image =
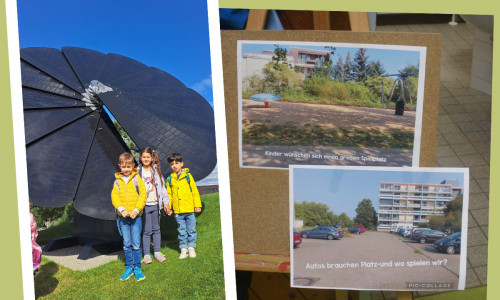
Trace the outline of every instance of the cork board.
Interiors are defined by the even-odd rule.
[[[221,37],[224,85],[229,167],[231,191],[234,248],[236,252],[267,254],[281,254],[288,255],[290,250],[289,227],[289,174],[287,170],[240,168],[239,159],[239,134],[237,64],[237,40],[255,40],[325,42],[417,46],[427,47],[426,56],[424,96],[419,164],[423,167],[432,167],[435,163],[436,133],[438,112],[440,55],[441,49],[441,35],[437,34],[369,32],[301,31],[221,31]]]

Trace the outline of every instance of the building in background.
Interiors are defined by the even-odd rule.
[[[292,69],[305,76],[311,73],[314,67],[318,67],[330,59],[330,52],[321,50],[305,49],[291,47],[286,56],[286,62],[282,62],[287,65]],[[243,53],[243,58],[241,67],[243,78],[246,78],[254,75],[263,76],[262,71],[267,64],[272,61],[272,57],[275,56],[274,51],[265,50],[260,53],[255,53],[247,52]]]
[[[463,193],[463,187],[459,187],[459,180],[445,180],[439,184],[424,184],[379,182],[379,201],[377,214],[379,223],[377,230],[388,231],[394,225],[407,228],[417,227],[419,224],[428,222],[428,216],[442,214],[446,206],[447,202],[454,200],[459,195]]]

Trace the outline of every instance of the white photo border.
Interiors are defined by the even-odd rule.
[[[469,168],[448,168],[426,167],[384,167],[362,166],[335,166],[313,165],[289,165],[289,197],[290,213],[289,217],[290,247],[290,286],[296,288],[334,289],[341,289],[344,287],[324,287],[302,286],[294,285],[293,281],[294,275],[294,247],[293,237],[294,219],[295,215],[294,210],[294,169],[334,169],[347,170],[380,171],[407,172],[421,172],[450,173],[463,173],[464,179],[464,187],[462,210],[462,220],[461,224],[462,228],[460,255],[460,261],[458,285],[457,290],[465,290],[467,258],[467,245],[468,223],[469,186]],[[354,288],[357,290],[366,290],[370,291],[379,290],[387,290],[389,289],[365,288]],[[403,291],[416,290],[414,289],[400,289]],[[429,288],[421,291],[431,291]],[[351,286],[349,289],[353,289]]]
[[[239,164],[240,168],[275,169],[288,170],[288,168],[257,166],[248,166],[243,164],[242,125],[242,83],[243,79],[242,68],[242,44],[264,44],[275,45],[273,44],[304,46],[324,46],[345,47],[390,50],[414,51],[420,53],[419,58],[419,70],[416,115],[414,131],[414,142],[412,156],[412,167],[418,167],[420,160],[420,151],[422,131],[422,122],[424,95],[426,62],[427,54],[427,47],[423,46],[390,45],[384,44],[345,43],[327,42],[282,41],[256,40],[237,40],[237,68],[238,108],[238,136]]]

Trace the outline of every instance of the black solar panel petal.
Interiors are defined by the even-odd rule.
[[[47,92],[58,94],[65,96],[70,97],[81,100],[82,96],[60,82],[39,70],[22,61],[21,62],[21,68],[22,82],[23,86]]]
[[[106,57],[106,54],[97,51],[86,49],[74,47],[63,47],[62,51],[69,62],[75,71],[75,72],[86,89],[91,81],[97,79],[97,76],[99,73],[103,63]]]
[[[75,90],[76,92],[80,93],[85,92],[75,74],[60,50],[51,48],[25,48],[20,51],[21,60],[22,59],[61,82]]]
[[[105,84],[109,84],[109,82],[125,77],[145,69],[149,67],[137,61],[127,57],[111,53],[106,55],[106,59],[105,59],[100,72],[95,79]]]
[[[185,87],[183,83],[176,78],[169,74],[163,71],[156,68],[151,67],[128,76],[115,79],[109,82],[109,84],[119,87],[125,91],[129,88],[138,87],[172,87],[181,89]]]
[[[166,157],[172,152],[179,152],[183,154],[185,166],[190,168],[195,181],[204,178],[214,169],[216,163],[214,118],[212,107],[198,94],[164,71],[146,66],[138,61],[115,54],[105,54],[92,50],[70,47],[66,47],[62,50],[43,48],[29,48],[21,50],[23,77],[23,100],[24,104],[30,201],[36,206],[61,207],[73,201],[77,212],[93,219],[110,220],[115,219],[115,211],[111,204],[110,194],[114,179],[113,174],[118,170],[117,163],[119,154],[128,150],[120,134],[102,107],[103,103],[123,127],[132,140],[141,148],[149,146],[159,151],[161,160],[166,166]],[[98,80],[91,89],[86,90],[91,80]],[[167,166],[164,170],[166,176],[169,170]]]
[[[57,207],[63,207],[72,201],[75,195],[86,161],[99,118],[99,113],[95,112],[59,130],[39,141],[28,146],[26,150],[27,160],[28,182],[30,201],[34,206]]]
[[[113,220],[116,218],[116,212],[111,203],[110,196],[114,181],[114,173],[119,171],[118,164],[118,158],[121,153],[128,152],[128,149],[112,123],[108,116],[103,112],[98,126],[79,186],[74,202],[74,206],[76,210],[85,215],[100,219]]]
[[[216,161],[213,113],[192,112],[179,101],[176,106],[166,106],[162,98],[149,97],[118,91],[114,91],[100,95],[101,100],[117,119],[129,135],[140,148],[148,146],[158,150],[162,161],[166,161],[166,157],[172,152],[181,152],[186,166],[190,168],[195,181],[206,177],[213,170]],[[202,151],[211,155],[207,160],[198,154]],[[188,88],[185,93],[193,96]],[[198,99],[204,101],[198,94]],[[163,106],[166,109],[158,109]]]
[[[24,109],[43,109],[47,108],[68,107],[86,107],[85,102],[77,100],[73,98],[69,98],[56,95],[33,90],[26,88],[22,88],[23,96],[23,103]]]
[[[93,111],[91,108],[85,107],[83,108],[75,108],[53,109],[48,109],[40,111],[34,110],[24,112],[25,134],[26,145],[56,130],[60,129],[64,126]]]

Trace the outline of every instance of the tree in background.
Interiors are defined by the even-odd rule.
[[[345,74],[345,65],[344,65],[342,57],[339,57],[339,59],[337,63],[334,67],[334,73],[333,71],[334,77],[335,79],[341,82],[345,82],[346,81]]]
[[[456,232],[461,231],[462,213],[463,195],[458,195],[455,199],[447,203],[446,207],[444,210],[445,218],[443,226],[448,229],[452,232]]]
[[[374,78],[379,77],[385,73],[385,70],[380,60],[375,61],[377,62],[372,62],[368,65],[367,70],[367,77],[370,78]]]
[[[348,228],[353,226],[353,224],[352,220],[348,217],[346,213],[342,212],[338,217],[338,222],[336,222],[344,228]]]
[[[374,208],[370,199],[365,198],[360,202],[359,202],[357,207],[355,211],[356,211],[356,217],[354,218],[354,222],[359,225],[363,225],[365,228],[374,230],[376,227],[378,222],[377,218],[377,214]]]
[[[368,60],[369,56],[366,55],[367,48],[359,48],[355,55],[352,66],[353,76],[354,74],[354,80],[358,82],[364,82],[367,78]]]
[[[303,220],[305,226],[327,225],[335,222],[333,213],[329,209],[329,207],[325,204],[318,203],[314,202],[308,202],[304,201],[300,203],[295,203],[295,218]]]
[[[353,71],[353,69],[351,61],[351,57],[350,52],[348,52],[345,63],[344,72],[344,82],[350,81],[354,81],[355,79]]]
[[[277,70],[280,69],[281,69],[282,65],[281,66],[280,62],[285,62],[287,61],[286,56],[287,52],[286,48],[282,48],[275,44],[275,51],[274,49],[275,56],[272,56],[272,61],[275,61],[273,68]]]

